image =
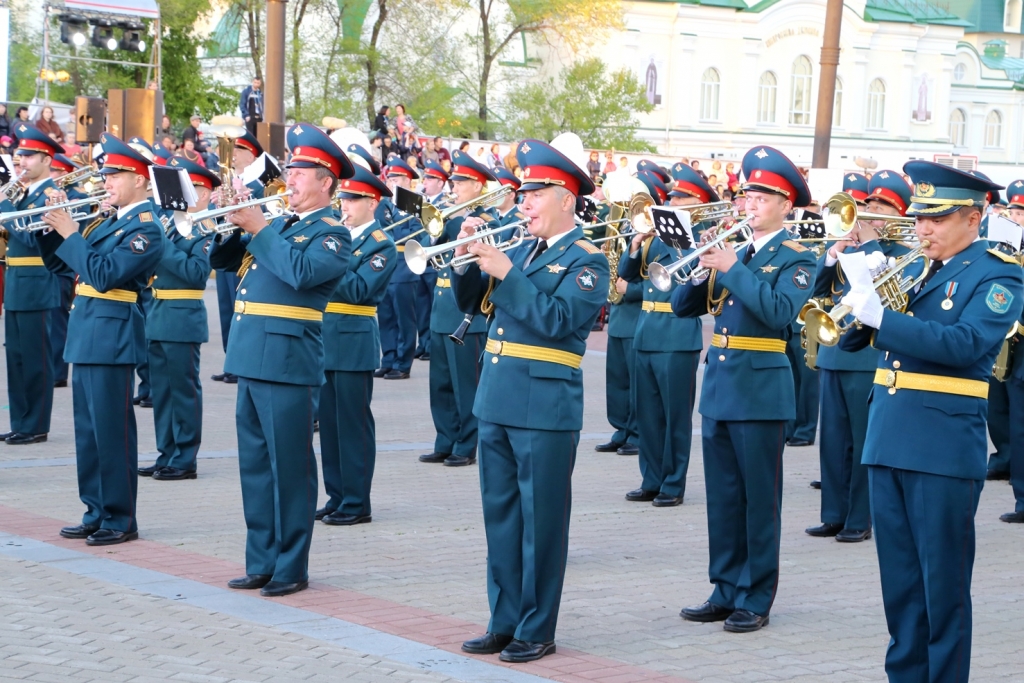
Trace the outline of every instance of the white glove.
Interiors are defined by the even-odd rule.
[[[868,268],[872,275],[876,277],[880,270],[888,266],[888,262],[884,253],[878,251],[865,254],[865,261]]]
[[[850,307],[855,318],[863,325],[877,329],[881,326],[884,309],[876,290],[864,291],[853,290],[842,298],[841,303]]]

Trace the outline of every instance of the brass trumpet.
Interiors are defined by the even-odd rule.
[[[218,224],[216,228],[210,229],[202,225],[202,221],[227,215],[235,211],[247,208],[277,203],[277,207],[266,207],[265,212],[272,218],[276,218],[285,212],[287,207],[286,199],[291,195],[292,190],[287,190],[281,193],[247,201],[234,205],[192,213],[181,213],[175,215],[175,227],[182,236],[190,236],[193,230],[198,224],[201,235],[225,234],[235,230],[239,227],[231,223]]]
[[[22,219],[47,213],[56,210],[69,210],[93,204],[98,204],[108,198],[108,194],[104,193],[103,195],[94,197],[88,197],[61,203],[6,213],[0,213],[0,222],[21,221]],[[16,225],[15,229],[25,230],[27,227],[17,227]]]
[[[926,240],[918,247],[906,253],[890,266],[884,266],[874,278],[873,285],[881,300],[883,307],[902,313],[909,303],[908,293],[921,282],[927,274],[931,260],[923,253],[930,243]],[[835,346],[843,335],[852,327],[843,320],[853,311],[850,306],[838,304],[829,312],[819,309],[810,310],[804,313],[809,335],[813,325],[818,343],[827,346]],[[922,270],[917,276],[905,274],[906,269],[917,261],[922,261]]]
[[[425,272],[428,263],[433,263],[437,270],[450,266],[455,268],[477,262],[478,258],[471,254],[455,257],[446,262],[443,258],[443,254],[454,251],[459,247],[480,241],[490,244],[500,251],[508,251],[518,246],[531,237],[526,230],[531,219],[527,218],[511,224],[479,231],[474,234],[439,245],[426,247],[417,242],[411,242],[405,247],[404,258],[412,273],[419,274]],[[512,237],[502,242],[494,240],[499,234],[510,229],[514,230]]]
[[[89,166],[85,166],[64,174],[54,179],[54,183],[59,189],[64,190],[90,178],[96,175],[96,170]]]
[[[698,266],[699,258],[713,249],[728,247],[727,242],[730,238],[737,237],[738,241],[734,248],[737,252],[747,247],[753,240],[753,230],[748,226],[752,218],[747,218],[720,232],[711,240],[684,257],[666,266],[659,263],[654,263],[649,266],[648,273],[651,283],[661,291],[666,292],[671,290],[673,278],[682,285],[692,280],[699,280],[710,275],[710,269]]]
[[[823,207],[822,218],[828,234],[843,237],[850,233],[858,221],[884,221],[886,225],[880,230],[883,239],[899,241],[908,240],[916,240],[916,233],[914,229],[915,219],[911,217],[902,217],[885,214],[869,213],[859,211],[855,201],[852,196],[844,192],[839,192],[830,197]]]

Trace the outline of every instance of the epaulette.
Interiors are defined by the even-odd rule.
[[[387,240],[387,238],[383,231],[378,229],[373,231],[370,235],[378,242],[382,242]]]
[[[154,222],[153,214],[148,211],[139,213],[139,219],[143,222]]]
[[[217,226],[216,220],[213,218],[207,218],[202,221],[202,224],[207,228],[211,230],[215,230]]]
[[[582,239],[574,242],[574,244],[582,248],[586,251],[591,254],[598,254],[602,253],[600,249],[588,240]]]
[[[1017,259],[998,250],[999,249],[988,249],[987,252],[992,255],[1007,263],[1015,265],[1020,266],[1021,264]]]
[[[43,192],[46,197],[50,197],[52,195],[56,192],[56,189],[52,187],[48,187],[43,190]]]
[[[324,216],[326,217],[321,218],[322,221],[333,227],[343,227],[344,224],[340,221],[332,217]]]
[[[787,247],[797,252],[805,252],[809,250],[808,247],[806,247],[793,240],[787,240],[782,242],[782,245]]]
[[[519,211],[515,211],[517,212],[513,215],[516,219],[521,220],[525,218],[525,215]]]

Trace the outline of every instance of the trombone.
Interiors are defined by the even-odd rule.
[[[265,213],[274,219],[285,212],[286,200],[292,193],[291,189],[281,193],[247,201],[234,205],[192,213],[182,213],[175,216],[175,227],[181,235],[186,236],[191,235],[193,228],[197,226],[201,236],[226,234],[235,230],[239,227],[231,223],[221,223],[212,229],[205,227],[201,222],[210,218],[219,218],[241,209],[277,203],[278,207],[267,207]]]
[[[608,221],[582,226],[587,229],[592,229],[604,226],[612,226],[617,230],[617,225],[627,221],[634,231],[614,235],[610,235],[590,241],[594,244],[602,243],[610,240],[631,238],[638,234],[649,234],[654,228],[654,222],[651,210],[655,203],[652,197],[647,192],[638,192],[633,195],[624,211],[627,215]],[[614,207],[620,207],[620,204],[613,204]]]
[[[404,252],[405,261],[412,272],[419,275],[425,272],[428,263],[432,263],[437,271],[449,266],[456,268],[476,262],[479,258],[471,254],[454,257],[445,263],[443,255],[448,252],[454,252],[457,248],[475,242],[482,241],[504,252],[517,247],[529,238],[527,228],[531,219],[527,218],[510,224],[479,231],[472,235],[435,246],[425,247],[417,242],[412,242],[407,245]],[[502,242],[495,241],[496,236],[509,229],[514,230],[512,237]]]
[[[96,172],[91,165],[87,165],[56,177],[53,182],[59,189],[64,190],[94,176]]]
[[[882,267],[874,277],[873,284],[880,298],[883,307],[902,313],[909,303],[908,293],[923,281],[929,269],[930,260],[923,252],[930,244],[926,239],[917,247],[906,253],[892,264]],[[843,335],[853,326],[859,326],[859,323],[848,324],[843,321],[853,310],[849,305],[837,304],[829,313],[820,308],[802,309],[808,330],[815,330],[818,343],[827,346],[835,346]],[[922,271],[915,276],[905,273],[906,269],[918,260],[922,262]]]
[[[710,274],[710,269],[698,265],[700,257],[712,250],[718,248],[725,248],[729,239],[738,236],[738,242],[733,248],[738,252],[747,247],[753,240],[753,231],[749,224],[753,217],[749,217],[718,233],[713,239],[682,258],[666,266],[656,262],[648,266],[648,275],[652,284],[662,292],[667,292],[671,290],[673,278],[681,284],[685,284],[690,281],[703,279]]]
[[[428,232],[431,236],[436,237],[443,233],[444,221],[460,211],[473,209],[499,203],[516,190],[511,185],[502,185],[498,188],[462,203],[441,210],[425,201],[421,209],[420,218],[424,227],[396,242],[396,245],[424,232]],[[389,230],[414,218],[415,214],[410,215],[382,229]]]

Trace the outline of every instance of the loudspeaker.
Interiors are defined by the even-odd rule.
[[[257,138],[266,153],[277,158],[283,167],[286,157],[286,133],[287,129],[285,124],[261,122],[257,124]]]
[[[75,100],[75,127],[76,140],[79,144],[86,143],[98,143],[100,135],[104,130],[107,110],[107,102],[102,98],[95,98],[78,96]]]
[[[141,137],[152,145],[156,139],[156,133],[163,115],[163,91],[135,88],[133,89],[112,89],[108,91],[108,130],[121,139],[126,141],[135,136]]]

